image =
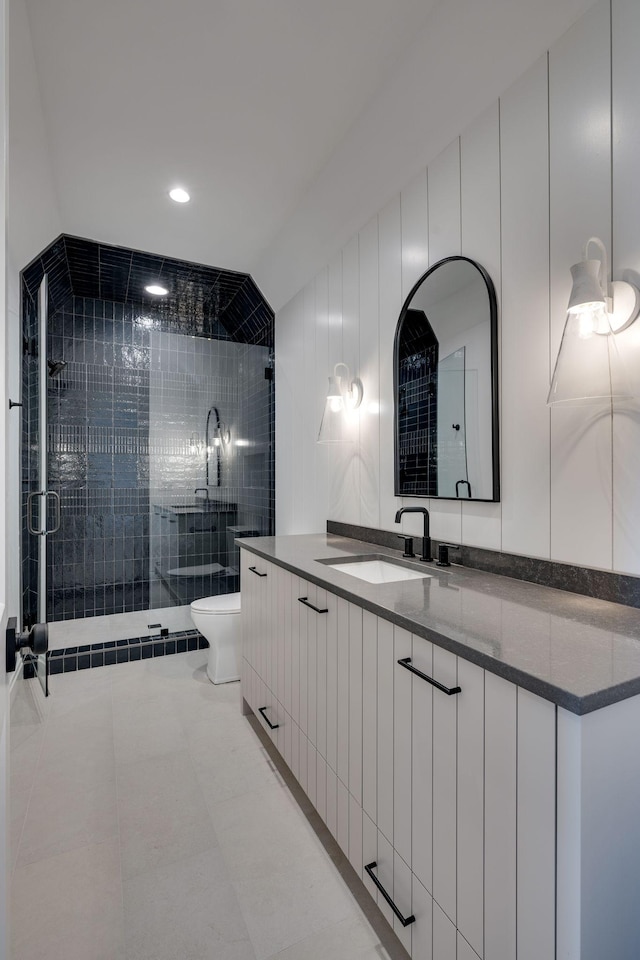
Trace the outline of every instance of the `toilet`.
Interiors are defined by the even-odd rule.
[[[240,592],[203,598],[196,600],[190,604],[192,622],[209,643],[209,655],[207,667],[207,674],[212,683],[217,684],[240,680],[238,669],[241,597]]]

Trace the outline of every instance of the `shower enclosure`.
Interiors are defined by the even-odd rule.
[[[23,272],[23,623],[65,621],[182,606],[199,597],[237,591],[239,583],[237,536],[272,534],[274,523],[274,434],[273,313],[249,276],[62,236]],[[144,286],[160,281],[170,293],[160,300],[147,295]],[[40,509],[48,513],[51,532],[45,537],[35,532]],[[46,488],[50,496],[33,498]],[[44,277],[48,290],[39,292]]]

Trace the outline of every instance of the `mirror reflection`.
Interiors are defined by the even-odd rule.
[[[465,257],[451,257],[437,263],[418,281],[405,302],[397,325],[394,352],[395,402],[395,494],[401,496],[482,500],[499,500],[497,377],[497,310],[495,292],[491,279],[480,265]]]

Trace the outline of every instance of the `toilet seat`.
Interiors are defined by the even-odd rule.
[[[191,610],[197,613],[207,615],[227,615],[241,612],[240,593],[229,594],[207,597],[196,600],[191,603]]]

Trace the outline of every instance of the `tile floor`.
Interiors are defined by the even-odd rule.
[[[205,652],[196,652],[52,677],[52,696],[44,702],[34,681],[22,683],[12,708],[11,773],[12,857],[12,960],[279,960],[394,960],[405,955],[351,875],[351,868],[304,797],[239,708],[239,684],[211,686],[204,673]]]

